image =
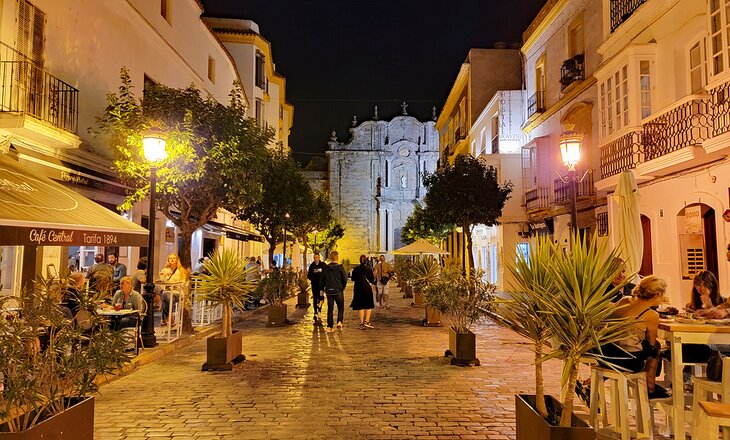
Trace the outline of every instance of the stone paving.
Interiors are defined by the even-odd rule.
[[[356,312],[346,311],[344,331],[326,334],[323,328],[312,326],[312,309],[289,309],[293,324],[285,327],[267,327],[265,314],[250,318],[238,326],[244,333],[244,349],[247,359],[231,372],[201,372],[200,368],[205,359],[205,341],[199,341],[102,387],[96,402],[96,439],[316,439],[514,439],[514,393],[533,391],[534,381],[531,352],[526,341],[488,321],[476,326],[480,367],[449,366],[443,354],[448,345],[447,328],[422,328],[423,309],[410,307],[410,301],[393,291],[390,310],[376,310],[372,320],[376,329],[358,330]],[[560,365],[552,361],[546,364],[546,391],[558,396]],[[352,298],[351,288],[346,294],[346,305]]]

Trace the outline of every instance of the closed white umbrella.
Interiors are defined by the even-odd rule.
[[[636,183],[635,177],[632,171],[625,171],[620,175],[620,179],[615,192],[613,196],[618,206],[618,219],[616,231],[621,248],[620,254],[625,261],[627,274],[633,274],[638,273],[641,267],[643,255],[643,234],[640,215],[638,187]]]

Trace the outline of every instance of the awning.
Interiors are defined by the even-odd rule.
[[[390,253],[394,255],[447,255],[450,253],[434,245],[422,238],[421,238],[408,245],[392,251]]]
[[[253,241],[262,242],[265,240],[261,236],[251,231],[248,231],[241,228],[236,227],[232,225],[225,224],[214,221],[210,221],[204,226],[206,227],[210,226],[217,229],[228,238],[241,241]]]
[[[6,156],[0,155],[0,245],[55,246],[147,246],[148,230],[103,207],[73,191],[45,177],[35,175],[25,170],[16,162]]]

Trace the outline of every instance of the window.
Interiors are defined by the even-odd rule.
[[[603,82],[599,86],[599,91],[601,136],[605,137],[629,124],[629,86],[628,65],[624,65],[618,70],[614,72]]]
[[[526,147],[522,149],[523,186],[524,190],[529,190],[537,187],[537,152],[535,147]]]
[[[717,75],[723,72],[725,65],[724,56],[725,38],[723,34],[723,21],[727,20],[726,14],[720,6],[729,0],[709,0],[710,11],[708,16],[710,23],[710,45],[709,50],[712,62],[712,74]]]
[[[704,88],[707,83],[706,72],[706,64],[702,42],[697,42],[690,48],[689,53],[690,88],[690,93],[700,93],[704,91]]]
[[[465,123],[466,121],[466,98],[462,98],[460,102],[459,109],[459,135],[457,141],[460,139],[465,137],[465,133],[466,127]]]
[[[44,35],[45,21],[46,21],[44,13],[26,0],[21,0],[19,4],[17,50],[23,55],[38,65],[42,67],[43,65],[44,46],[45,40]]]
[[[208,78],[212,83],[215,83],[215,67],[216,67],[215,63],[215,59],[209,56],[208,59],[208,68],[207,72]]]
[[[491,132],[492,136],[491,141],[491,154],[499,154],[499,118],[496,114],[491,120]]]
[[[650,61],[640,61],[640,80],[641,102],[641,118],[643,119],[648,117],[652,114],[651,95],[650,66]]]
[[[263,53],[257,51],[256,56],[255,72],[256,86],[263,90],[266,88],[265,60]]]
[[[170,0],[160,0],[160,13],[163,18],[170,24],[171,24],[171,4]]]
[[[545,69],[544,58],[541,59],[536,66],[535,71],[535,88],[536,92],[544,92],[546,83],[545,74]]]
[[[260,99],[256,99],[255,102],[255,116],[257,123],[258,127],[263,127],[264,125],[264,104],[262,100]]]
[[[583,16],[579,15],[571,24],[568,29],[568,53],[569,59],[580,54],[584,54],[584,39]]]
[[[284,115],[284,109],[283,105],[280,105],[279,108],[279,119],[282,119],[283,121]]]
[[[389,187],[390,183],[390,175],[389,168],[390,168],[388,160],[385,161],[385,165],[384,176],[385,174],[384,185],[385,187]]]

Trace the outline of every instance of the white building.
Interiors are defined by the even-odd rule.
[[[13,92],[14,102],[6,95],[0,98],[0,134],[2,138],[2,151],[17,159],[27,169],[63,183],[89,198],[113,210],[124,198],[124,187],[119,183],[111,166],[111,150],[87,133],[106,106],[106,94],[118,90],[120,68],[127,67],[138,96],[142,94],[146,82],[152,81],[179,88],[193,84],[203,93],[226,103],[234,82],[241,79],[240,71],[254,69],[254,65],[237,64],[228,51],[200,17],[203,11],[197,0],[154,1],[140,0],[96,1],[55,0],[0,1],[0,84],[3,90]],[[53,262],[57,268],[65,267],[69,257],[79,253],[81,267],[91,266],[94,253],[116,251],[130,270],[135,268],[141,248],[130,247],[108,248],[91,246],[71,247],[49,246],[40,247],[2,246],[2,283],[4,292],[18,292],[23,282],[33,277],[24,261],[42,261],[41,268]],[[245,255],[262,255],[261,245],[226,213],[220,212],[218,219],[195,233],[192,254],[193,261],[206,252],[220,246],[234,247]],[[157,268],[161,267],[167,254],[178,250],[178,232],[159,212],[155,220]],[[146,203],[140,203],[124,216],[146,227],[148,222]],[[17,66],[26,76],[7,73],[12,66]]]

